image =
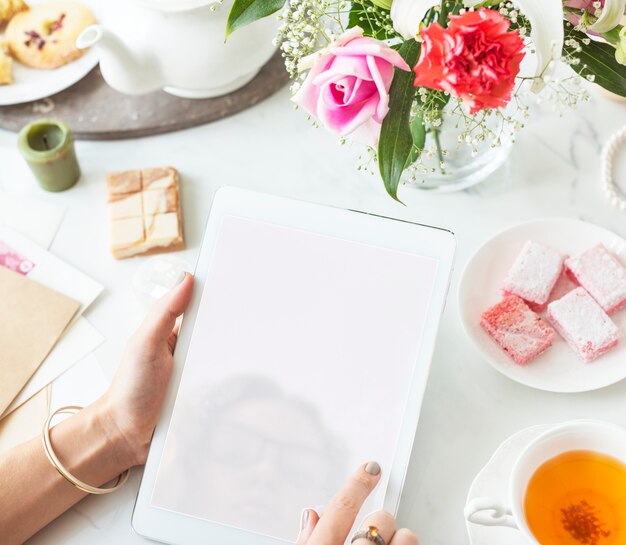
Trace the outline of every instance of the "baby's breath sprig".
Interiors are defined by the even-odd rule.
[[[419,110],[424,120],[425,125],[433,127],[440,127],[442,120],[442,116],[444,108],[450,99],[449,93],[442,91],[429,89],[421,86],[417,91],[419,98],[415,105]]]
[[[510,0],[506,0],[499,3],[493,8],[498,10],[500,14],[507,18],[511,22],[510,30],[518,30],[520,36],[525,37],[529,35],[531,30],[531,26],[530,23],[524,14]]]
[[[367,146],[362,153],[358,155],[356,169],[361,172],[366,173],[373,175],[378,172],[378,156],[376,150],[369,146]]]
[[[576,74],[563,77],[554,77],[547,80],[541,94],[536,95],[537,102],[550,104],[553,110],[562,116],[569,110],[575,108],[580,104],[590,100],[590,96],[588,92],[582,84],[583,78]],[[592,81],[594,76],[590,75],[586,77]]]
[[[303,76],[299,69],[299,64],[302,59],[328,45],[335,37],[343,32],[342,14],[347,8],[347,3],[343,0],[288,0],[278,17],[281,22],[274,43],[280,47],[285,63],[286,70],[294,81],[292,85],[292,92],[296,92]]]
[[[383,40],[395,40],[401,38],[394,29],[389,10],[381,8],[370,0],[352,0],[350,11],[350,20],[359,26],[364,29],[364,34]]]

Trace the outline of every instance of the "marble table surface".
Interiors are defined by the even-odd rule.
[[[470,256],[486,239],[507,226],[530,219],[557,216],[578,217],[605,226],[626,238],[626,214],[610,207],[601,189],[598,159],[602,143],[626,121],[626,103],[616,103],[595,92],[591,101],[561,117],[546,107],[536,108],[533,119],[520,134],[507,164],[478,187],[455,194],[434,194],[406,187],[400,191],[406,207],[388,199],[378,178],[355,170],[359,149],[338,145],[336,137],[321,129],[313,129],[302,113],[292,110],[286,89],[244,113],[202,127],[144,139],[110,142],[78,142],[77,149],[84,175],[77,187],[58,195],[40,191],[17,151],[15,134],[0,131],[0,190],[44,199],[67,207],[67,214],[50,250],[105,285],[105,292],[85,315],[107,338],[95,354],[108,376],[113,375],[125,342],[145,312],[133,296],[130,280],[138,265],[137,260],[114,261],[108,253],[104,179],[107,171],[168,163],[178,166],[184,180],[183,193],[184,227],[189,248],[181,255],[193,264],[214,192],[220,185],[229,184],[336,206],[352,208],[448,228],[457,234],[458,254],[450,292],[441,326],[399,514],[399,523],[415,529],[424,545],[468,544],[463,512],[466,494],[473,478],[503,439],[526,426],[588,416],[626,425],[626,381],[599,391],[575,395],[560,395],[531,390],[500,375],[485,362],[463,334],[457,311],[457,280]],[[140,471],[135,471],[129,486],[111,497],[90,497],[31,539],[32,545],[145,544],[129,526]],[[618,164],[618,174],[626,189],[626,152]]]

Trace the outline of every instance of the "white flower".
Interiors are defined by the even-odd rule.
[[[622,65],[626,66],[626,27],[622,27],[621,31],[619,33],[619,41],[616,47],[615,57],[618,63],[622,64]]]
[[[416,38],[419,33],[421,23],[429,9],[439,4],[439,0],[393,0],[390,13],[394,29],[405,39]]]
[[[534,92],[538,92],[544,87],[543,78],[550,77],[556,64],[554,60],[560,58],[563,46],[564,37],[563,22],[563,9],[562,0],[512,0],[528,20],[531,26],[530,38],[536,50],[537,66],[535,73],[536,78],[532,88]],[[465,7],[472,7],[481,4],[484,0],[464,0]],[[622,2],[622,7],[625,0],[606,0],[605,10],[609,2]]]
[[[604,7],[602,7],[600,15],[594,23],[588,27],[588,29],[598,33],[608,32],[617,26],[620,22],[626,7],[626,0],[605,0]]]

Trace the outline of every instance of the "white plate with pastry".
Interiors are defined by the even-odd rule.
[[[613,232],[593,224],[571,218],[551,218],[537,220],[516,225],[497,234],[478,249],[467,265],[461,279],[459,289],[459,308],[461,321],[466,333],[483,358],[498,371],[514,381],[540,390],[564,393],[590,391],[608,386],[626,378],[626,309],[621,310],[610,315],[622,334],[622,339],[616,346],[589,363],[582,360],[558,333],[554,335],[552,346],[527,364],[521,365],[515,362],[487,333],[481,326],[481,314],[502,299],[503,282],[527,240],[551,247],[565,255],[574,256],[601,243],[626,267],[626,241]],[[562,277],[553,289],[549,300],[559,299],[577,286]],[[547,313],[543,309],[539,314],[544,321]]]
[[[96,21],[98,2],[94,0],[82,0],[78,2],[66,0],[31,0],[27,6],[20,0],[0,0],[0,86],[0,107],[38,100],[55,94],[75,84],[87,75],[99,63],[96,50],[81,51],[76,48],[75,41],[82,30]]]

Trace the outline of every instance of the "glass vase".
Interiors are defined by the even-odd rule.
[[[431,128],[426,134],[424,149],[419,159],[404,172],[402,180],[404,184],[418,189],[439,192],[450,192],[459,191],[475,185],[483,181],[505,163],[511,151],[512,143],[509,133],[503,135],[501,118],[495,115],[488,115],[481,119],[488,131],[480,131],[484,139],[468,137],[468,125],[456,119],[444,117],[440,126],[436,129]]]

